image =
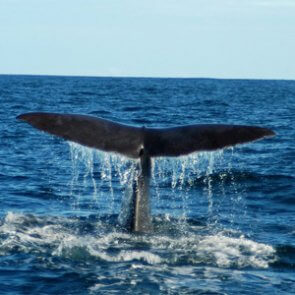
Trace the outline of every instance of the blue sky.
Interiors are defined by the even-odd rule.
[[[277,79],[295,79],[295,0],[83,0],[0,0],[0,51],[1,55],[0,74],[38,74],[61,75],[119,76],[178,77],[252,78]]]

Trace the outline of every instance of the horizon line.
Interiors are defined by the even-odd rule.
[[[107,75],[95,75],[61,74],[23,74],[24,73],[18,74],[13,73],[11,74],[4,73],[0,73],[0,76],[24,76],[51,77],[64,77],[91,78],[112,78],[125,79],[123,78],[130,79],[191,79],[224,80],[247,80],[274,81],[295,81],[295,79],[285,78],[243,78],[221,77],[209,77],[203,76],[205,77],[197,76],[182,76],[184,77],[178,76],[148,76],[150,75],[144,76],[122,75],[113,75],[115,76]]]

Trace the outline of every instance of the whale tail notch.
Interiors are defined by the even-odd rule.
[[[23,114],[17,117],[17,118],[25,121],[36,128],[67,140],[104,151],[118,153],[131,158],[140,158],[143,149],[147,152],[150,157],[157,157],[164,156],[175,157],[199,151],[211,151],[249,142],[276,135],[271,129],[254,126],[232,125],[206,124],[208,125],[191,125],[168,128],[143,128],[130,126],[117,123],[103,119],[85,115],[48,113],[37,112]]]

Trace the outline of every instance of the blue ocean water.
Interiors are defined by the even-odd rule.
[[[295,294],[295,149],[294,145],[295,81],[122,78],[56,77],[50,76],[4,76],[0,77],[0,201],[0,294],[271,294]],[[45,134],[16,119],[17,114],[40,111],[87,114],[137,126],[160,127],[204,123],[220,123],[257,125],[271,128],[277,133],[275,137],[230,149],[209,153],[198,153],[179,158],[161,158],[153,161],[152,182],[152,211],[155,230],[149,234],[130,234],[119,225],[125,209],[124,201],[130,192],[135,163],[126,158],[89,149]]]

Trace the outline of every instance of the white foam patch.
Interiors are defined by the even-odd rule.
[[[111,262],[136,261],[141,261],[146,262],[150,264],[157,264],[162,262],[162,259],[157,255],[147,251],[125,250],[118,250],[125,246],[118,245],[118,239],[125,239],[131,236],[130,235],[118,233],[110,233],[105,236],[101,237],[95,237],[87,236],[82,238],[82,237],[73,236],[73,235],[65,237],[61,242],[58,247],[53,253],[53,255],[60,256],[82,256],[86,254],[86,253],[90,256],[106,261]],[[108,249],[112,247],[116,249],[116,253],[112,254],[108,254]]]
[[[33,215],[28,216],[20,214],[9,212],[6,216],[3,223],[0,227],[0,234],[4,234],[6,237],[1,243],[0,250],[0,254],[5,255],[7,251],[16,248],[26,253],[31,252],[38,252],[43,253],[48,251],[46,245],[53,245],[59,241],[63,240],[66,235],[66,233],[63,228],[60,224],[47,224],[41,217],[31,216]]]
[[[106,261],[113,262],[132,261],[136,260],[138,261],[142,261],[146,262],[150,264],[158,264],[162,262],[162,260],[159,256],[149,252],[145,251],[133,251],[129,250],[131,251],[120,251],[118,254],[114,255],[109,255],[105,253],[101,252],[95,252],[97,251],[90,253],[94,256],[96,256]]]
[[[238,238],[227,237],[220,234],[212,236],[208,236],[201,240],[198,245],[198,250],[200,254],[205,255],[210,255],[214,257],[217,265],[220,267],[230,268],[228,267],[237,267],[242,268],[250,266],[256,268],[267,268],[269,264],[275,262],[275,249],[267,244],[259,243],[249,240],[242,236]]]
[[[118,294],[118,291],[117,293],[116,288],[120,288],[119,286],[125,285],[124,284],[125,282],[123,281],[127,278],[124,278],[118,282],[113,283],[109,283],[109,282],[106,284],[98,283],[88,289],[91,295],[92,294],[101,294],[103,289],[103,288],[107,288],[106,294]],[[110,290],[111,288],[115,288],[113,293],[110,292]],[[130,283],[131,285],[133,281],[130,281]],[[101,279],[101,278],[102,277],[98,278]]]
[[[165,262],[170,263],[174,261],[175,263],[180,262],[184,259],[186,260],[188,265],[197,265],[201,263],[205,263],[209,265],[214,265],[223,268],[243,268],[247,267],[260,268],[268,268],[271,263],[275,262],[277,258],[275,249],[271,246],[266,244],[256,242],[248,239],[243,236],[237,237],[231,237],[225,236],[223,232],[213,235],[198,236],[194,234],[190,236],[185,236],[176,238],[164,237],[160,237],[154,241],[154,245],[159,249],[169,249],[173,250],[171,257]]]
[[[137,264],[160,265],[158,264],[174,267],[176,271],[184,272],[178,265],[185,265],[189,267],[194,267],[199,265],[216,266],[220,268],[235,268],[239,269],[249,267],[261,269],[266,268],[276,260],[276,251],[272,246],[250,240],[242,236],[238,237],[236,232],[234,237],[228,237],[229,233],[220,232],[216,234],[196,234],[190,231],[176,237],[161,235],[137,235],[113,231],[105,233],[102,223],[91,224],[99,230],[88,234],[79,234],[76,229],[80,226],[79,222],[86,222],[75,219],[56,217],[40,217],[18,214],[8,213],[0,226],[0,256],[15,250],[26,253],[45,253],[50,256],[57,256],[82,261],[102,260],[108,262],[133,262]]]
[[[0,232],[9,236],[1,243],[0,249],[0,253],[12,249],[16,246],[24,252],[48,252],[47,245],[53,246],[53,250],[51,254],[55,256],[68,257],[75,259],[81,259],[89,257],[94,257],[108,262],[137,261],[142,261],[151,264],[157,264],[162,262],[161,258],[157,255],[147,251],[136,251],[123,249],[137,240],[137,237],[123,233],[112,232],[102,236],[94,236],[86,235],[82,237],[73,233],[66,229],[63,225],[58,223],[49,225],[40,218],[31,216],[28,217],[24,215],[10,212],[5,217],[4,222],[0,228]],[[112,247],[118,249],[115,254],[108,254],[107,250]],[[125,240],[126,244],[119,243],[119,240]],[[67,219],[67,222],[71,220]]]

